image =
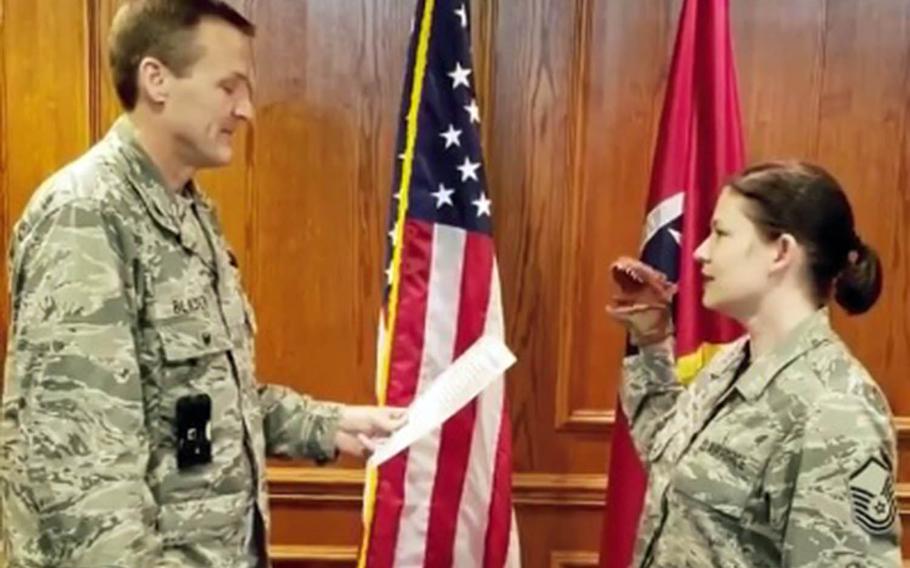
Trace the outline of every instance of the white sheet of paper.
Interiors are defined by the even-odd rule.
[[[369,466],[376,467],[390,459],[439,426],[477,396],[516,362],[516,358],[500,338],[491,336],[482,336],[444,371],[436,378],[431,386],[411,404],[407,411],[407,423],[376,449],[368,461]]]

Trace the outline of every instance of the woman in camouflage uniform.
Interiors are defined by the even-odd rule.
[[[881,264],[875,252],[856,235],[851,207],[838,182],[822,168],[804,163],[788,162],[757,165],[737,176],[722,190],[711,224],[711,233],[695,252],[704,280],[703,305],[738,320],[748,332],[743,338],[723,347],[687,388],[678,382],[674,366],[670,300],[675,288],[660,274],[637,261],[619,260],[612,269],[622,293],[607,312],[628,327],[639,352],[626,358],[620,397],[635,443],[649,476],[649,487],[639,530],[634,565],[644,567],[841,567],[900,566],[900,531],[894,496],[895,440],[888,403],[879,388],[830,327],[827,305],[832,296],[850,315],[867,311],[878,298],[882,285]]]

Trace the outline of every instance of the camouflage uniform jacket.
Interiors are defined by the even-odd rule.
[[[800,324],[781,345],[746,368],[748,341],[745,337],[723,348],[686,389],[677,381],[669,345],[648,347],[625,360],[621,402],[631,424],[633,439],[649,475],[649,486],[636,544],[634,566],[651,568],[900,567],[899,526],[894,496],[895,440],[888,403],[872,379],[830,328],[827,311],[821,310]]]
[[[9,566],[78,568],[171,566],[227,568],[263,562],[267,530],[266,455],[332,459],[340,406],[317,402],[283,387],[260,385],[255,380],[253,339],[255,323],[213,208],[188,184],[185,197],[168,190],[136,140],[133,126],[122,117],[98,145],[45,182],[32,198],[13,235],[10,270],[12,316],[0,427],[0,475],[3,503],[2,539]],[[204,393],[211,398],[212,462],[179,470],[176,463],[175,407],[179,398]]]

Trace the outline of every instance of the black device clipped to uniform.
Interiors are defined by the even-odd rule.
[[[177,451],[177,462],[179,470],[212,462],[210,426],[211,422],[211,398],[206,394],[184,396],[177,400],[176,409]]]

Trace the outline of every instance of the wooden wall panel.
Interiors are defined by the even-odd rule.
[[[571,429],[585,427],[596,430],[596,439],[602,440],[611,422],[624,335],[621,329],[606,318],[603,308],[608,299],[608,267],[611,260],[623,254],[635,254],[639,246],[654,136],[659,119],[661,100],[669,65],[668,54],[672,39],[671,24],[675,11],[667,2],[593,2],[586,54],[587,65],[582,123],[584,127],[577,210],[574,233],[567,234],[560,253],[573,260],[566,280],[571,286],[560,307],[565,317],[559,323],[561,341],[560,364],[556,381],[562,396],[557,395],[558,416],[569,418],[556,423]],[[603,452],[584,465],[592,471],[602,471]]]
[[[307,470],[295,467],[274,467],[270,472],[270,488],[272,493],[275,549],[278,553],[279,566],[294,566],[294,562],[322,560],[348,564],[354,552],[351,545],[359,534],[360,500],[364,473],[356,471]],[[577,562],[596,554],[598,528],[600,522],[604,477],[597,475],[552,475],[520,472],[514,478],[514,501],[522,528],[521,547],[526,566],[549,566],[551,555],[563,562]],[[558,524],[560,530],[552,530]]]
[[[609,293],[607,263],[638,248],[652,153],[681,0],[473,0],[474,67],[503,285],[508,339],[521,360],[508,377],[515,437],[515,497],[526,568],[594,566],[599,539],[607,455],[624,334],[603,316]],[[360,402],[371,401],[382,258],[405,51],[414,2],[268,0],[254,3],[259,26],[255,47],[258,80],[256,125],[237,136],[234,163],[227,169],[202,173],[199,180],[217,203],[260,320],[258,356],[261,376],[321,397]],[[848,319],[835,310],[835,323],[887,392],[901,428],[900,510],[906,533],[910,534],[910,387],[905,375],[910,362],[910,251],[910,178],[910,3],[906,0],[730,0],[748,159],[807,157],[829,167],[847,185],[863,236],[881,252],[887,275],[882,303],[866,316]],[[119,113],[106,67],[106,35],[117,0],[0,0],[0,246],[36,184],[99,138]],[[275,462],[269,473],[273,493],[274,553],[277,566],[350,566],[357,552],[362,475],[359,465],[346,459],[337,468]]]
[[[381,266],[386,234],[385,225],[400,89],[411,9],[404,3],[275,0],[257,4],[257,19],[261,31],[256,44],[259,69],[258,115],[253,155],[253,223],[252,243],[254,296],[262,325],[259,340],[260,368],[264,376],[297,385],[319,396],[365,402],[372,399]]]
[[[508,377],[514,415],[516,468],[521,471],[568,471],[573,452],[583,451],[595,470],[601,469],[604,458],[601,442],[589,443],[583,448],[565,443],[567,437],[554,431],[554,380],[558,364],[560,303],[564,287],[573,283],[562,276],[564,263],[572,261],[572,254],[564,254],[564,230],[573,228],[572,216],[581,197],[577,180],[581,120],[582,74],[588,13],[585,1],[536,1],[530,2],[500,2],[493,36],[495,73],[491,100],[484,117],[490,131],[486,152],[488,182],[492,196],[499,257],[506,314],[507,336],[520,361]]]
[[[910,327],[906,315],[910,313],[910,299],[906,292],[910,283],[907,277],[908,244],[906,228],[910,218],[905,207],[907,187],[900,187],[901,165],[909,158],[903,153],[902,142],[910,122],[906,114],[910,67],[910,3],[877,1],[861,5],[852,2],[834,1],[829,4],[825,63],[819,120],[820,133],[817,160],[828,164],[845,185],[857,214],[859,234],[879,251],[886,271],[887,287],[882,300],[869,314],[859,318],[837,318],[838,327],[888,394],[896,414],[910,414],[910,384],[906,379],[906,370],[910,364]],[[885,333],[868,333],[874,329]]]
[[[6,282],[7,266],[7,256],[6,252],[8,248],[10,216],[8,212],[8,204],[7,155],[8,138],[4,133],[6,129],[7,117],[6,69],[6,14],[2,3],[0,3],[0,278],[2,282]],[[7,327],[9,308],[9,298],[4,285],[0,290],[0,351],[5,352],[5,347],[7,343]]]
[[[769,0],[762,3],[735,1],[731,7],[731,20],[748,161],[785,157],[814,156],[818,138],[818,110],[825,54],[826,24],[826,0],[795,2],[788,0]]]
[[[117,101],[108,64],[108,35],[117,5],[117,0],[85,0],[87,5],[87,23],[88,43],[89,103],[90,131],[92,143],[100,140],[121,113],[121,107]]]
[[[87,48],[86,7],[83,1],[60,3],[53,0],[37,0],[30,2],[7,1],[5,5],[4,71],[6,89],[4,135],[7,141],[6,187],[10,218],[17,218],[34,189],[51,172],[79,155],[89,144]]]
[[[5,283],[8,236],[23,207],[39,183],[58,166],[75,158],[86,148],[89,140],[87,52],[86,7],[84,1],[72,1],[61,4],[52,0],[37,0],[33,2],[6,2],[0,9],[3,26],[2,54],[3,94],[0,127],[2,134],[2,223],[3,236],[1,240],[3,260],[0,265]],[[4,297],[0,305],[3,321],[0,339],[5,349],[8,300],[5,284],[2,288]],[[49,61],[60,62],[51,67]]]

